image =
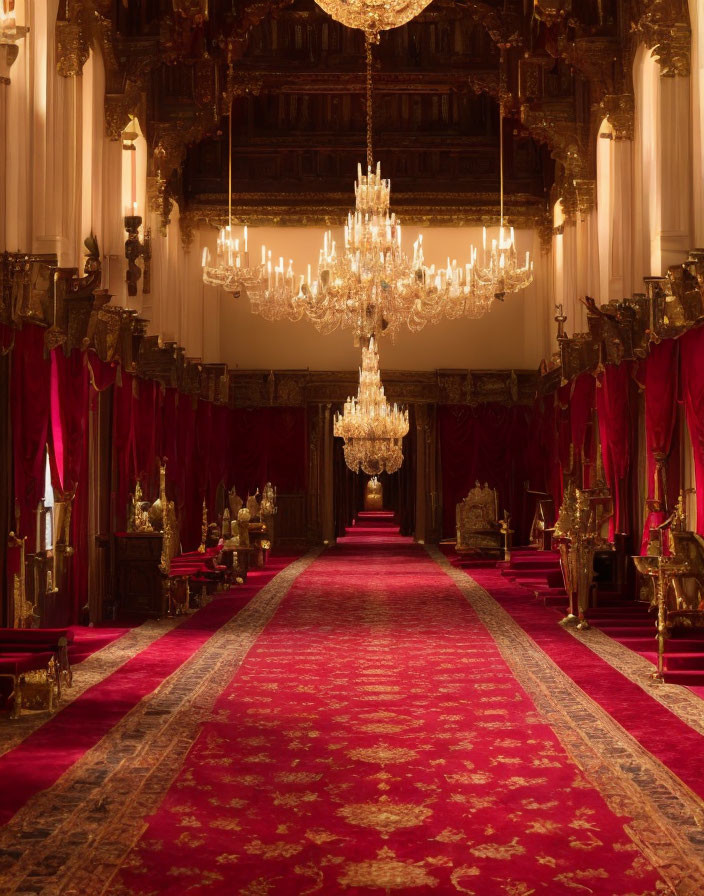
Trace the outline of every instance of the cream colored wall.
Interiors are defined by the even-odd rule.
[[[507,296],[503,303],[495,302],[492,311],[480,320],[445,321],[414,334],[403,328],[394,344],[383,338],[380,344],[382,366],[386,368],[424,370],[439,368],[536,368],[548,351],[548,312],[551,306],[547,298],[546,265],[538,240],[532,231],[522,231],[515,234],[520,258],[529,249],[536,262],[536,282],[523,292]],[[205,319],[220,315],[220,358],[234,368],[274,368],[349,369],[359,365],[359,353],[348,331],[321,336],[309,322],[269,322],[251,314],[245,296],[237,299],[206,286],[203,290]],[[273,257],[293,258],[295,271],[305,274],[307,263],[315,271],[323,234],[323,228],[258,228],[249,230],[249,246],[253,257],[259,257],[261,242],[271,249]],[[448,256],[460,262],[468,256],[470,243],[481,244],[481,228],[422,228],[426,262],[444,265]],[[409,250],[420,228],[406,226],[404,230],[404,244]],[[200,233],[197,244],[214,246],[216,231]],[[334,238],[339,240],[342,234],[333,231]]]

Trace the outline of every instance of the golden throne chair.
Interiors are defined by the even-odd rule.
[[[456,553],[473,554],[477,556],[503,557],[505,537],[498,515],[498,492],[486,483],[482,487],[478,480],[465,498],[456,505]]]

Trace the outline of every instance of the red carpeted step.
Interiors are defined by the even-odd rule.
[[[546,597],[542,598],[543,602],[546,607],[557,608],[567,608],[568,600],[566,592],[564,595],[558,596]]]
[[[700,672],[680,670],[678,671],[664,671],[664,679],[666,683],[673,684],[683,685],[692,687],[697,686],[704,686],[704,671]]]
[[[655,629],[654,623],[652,621],[644,625],[617,626],[606,627],[602,625],[597,626],[603,633],[616,640],[629,637],[640,637],[647,636],[648,632]]]
[[[547,557],[543,557],[527,560],[511,558],[511,569],[545,569],[554,570],[560,568],[560,561],[558,556],[553,560]]]
[[[597,605],[590,613],[601,618],[608,619],[618,618],[627,619],[636,617],[653,615],[649,613],[649,605],[640,603],[632,603],[634,604],[619,606],[601,606]]]
[[[700,652],[672,652],[669,643],[666,653],[666,666],[669,671],[701,671],[704,675],[704,653]]]

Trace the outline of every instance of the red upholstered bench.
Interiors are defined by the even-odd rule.
[[[75,637],[74,632],[66,628],[21,629],[11,628],[0,628],[0,655],[16,652],[33,653],[50,651],[54,653],[58,668],[59,680],[63,677],[69,687],[72,683],[72,672],[68,652],[68,645],[73,643]]]
[[[19,718],[25,700],[28,687],[26,676],[31,672],[46,673],[45,682],[38,683],[46,695],[47,707],[49,711],[53,710],[54,693],[58,678],[58,674],[55,668],[55,654],[50,651],[33,651],[31,652],[3,652],[0,656],[0,678],[11,681],[12,690],[9,696],[13,703],[11,718]]]

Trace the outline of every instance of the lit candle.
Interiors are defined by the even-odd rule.
[[[136,215],[137,203],[137,188],[136,165],[136,147],[133,141],[131,145],[132,148],[130,152],[131,160],[131,200],[134,214]]]

